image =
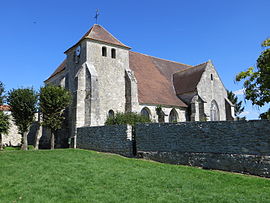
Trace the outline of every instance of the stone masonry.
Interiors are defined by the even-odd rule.
[[[119,125],[115,126],[106,126],[86,127],[78,128],[77,133],[78,133],[77,138],[77,147],[83,149],[89,149],[98,151],[115,153],[123,155],[129,157],[133,156],[132,130],[131,126],[123,125]]]
[[[270,121],[221,121],[219,122],[191,122],[172,124],[141,124],[136,126],[136,145],[138,154],[143,157],[162,162],[195,166],[206,168],[248,173],[266,177],[270,177]]]
[[[83,127],[78,129],[78,134],[77,145],[79,148],[116,153],[126,156],[131,156],[136,153],[138,157],[149,159],[166,163],[196,166],[208,169],[214,169],[244,173],[252,174],[266,177],[270,177],[270,121],[221,121],[217,122],[201,122],[161,123],[142,124],[136,125],[132,132],[131,126],[113,126]]]

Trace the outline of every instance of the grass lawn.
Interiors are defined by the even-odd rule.
[[[6,151],[0,152],[0,203],[11,202],[147,202],[213,202],[217,203],[224,202],[270,202],[270,180],[267,179],[215,171],[204,170],[191,167],[171,165],[141,160],[125,158],[115,155],[106,154],[83,150],[67,149],[50,151],[51,150],[29,151]]]

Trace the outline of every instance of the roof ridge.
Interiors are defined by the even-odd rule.
[[[178,62],[170,60],[157,57],[146,54],[141,53],[133,51],[129,51],[131,52],[140,54],[150,57],[165,61],[166,61],[174,63],[181,65],[183,65],[192,67],[194,66],[190,65]]]
[[[107,29],[102,26],[98,24],[94,24],[93,28],[95,26],[99,26],[103,29],[111,36],[117,41],[121,43],[120,44],[124,45],[126,47],[128,47],[128,46],[124,44],[119,40],[115,37],[113,37],[115,36],[111,34]],[[130,48],[131,47],[129,47],[129,48]]]
[[[198,66],[200,66],[204,64],[207,64],[208,62],[209,61],[205,62],[204,62],[200,64],[196,65],[186,69],[180,70],[174,73],[174,74],[183,72],[189,70],[193,68],[198,68]]]
[[[84,40],[86,39],[95,40],[100,42],[104,42],[111,45],[114,45],[130,49],[132,48],[124,44],[115,37],[107,30],[105,28],[98,24],[94,24],[80,39],[79,41],[65,51],[64,53],[66,53],[70,50],[75,47],[79,44]],[[99,29],[103,31],[111,38],[113,42],[111,42],[105,39],[101,39],[100,37],[90,36],[92,34],[97,33],[99,33],[94,31]]]

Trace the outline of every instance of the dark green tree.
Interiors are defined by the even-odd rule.
[[[2,111],[0,109],[0,150],[3,150],[3,137],[2,139],[3,134],[7,134],[9,129],[9,116]],[[2,82],[0,80],[0,106],[4,104],[4,86]]]
[[[3,139],[2,141],[3,137],[2,139],[3,134],[7,134],[9,129],[9,116],[2,111],[0,111],[0,150],[3,150]]]
[[[3,105],[5,97],[4,93],[5,91],[4,85],[0,80],[0,105]]]
[[[111,117],[108,117],[105,123],[105,125],[115,125],[128,124],[133,126],[139,123],[150,123],[151,121],[150,119],[145,116],[132,112],[125,113],[121,113],[117,112],[115,116]]]
[[[243,119],[245,119],[245,117],[240,118],[239,115],[244,111],[244,107],[242,105],[242,101],[238,101],[238,97],[231,91],[229,91],[227,90],[228,99],[229,99],[234,106],[235,110],[234,108],[235,112],[235,115],[238,120]]]
[[[245,96],[246,99],[251,101],[253,105],[257,105],[260,107],[270,102],[270,38],[263,41],[262,46],[264,50],[261,53],[257,60],[256,66],[255,67],[251,67],[246,71],[240,72],[236,77],[236,81],[239,81],[244,80]]]
[[[22,150],[28,150],[27,134],[31,125],[34,121],[35,117],[35,113],[37,112],[37,106],[38,96],[36,92],[31,88],[20,88],[18,89],[13,89],[10,91],[8,93],[7,101],[11,109],[11,114],[17,127],[19,132],[22,136]]]
[[[64,118],[65,119],[64,115],[64,111],[71,103],[71,93],[67,90],[61,87],[50,85],[43,87],[40,90],[40,111],[42,114],[42,125],[50,129],[51,131],[51,149],[54,149],[55,143],[55,134],[57,130],[61,129]]]

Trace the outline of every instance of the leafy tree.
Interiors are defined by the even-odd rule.
[[[8,133],[9,125],[9,116],[7,115],[2,111],[0,111],[0,150],[3,150],[3,142],[2,138],[3,140],[2,136],[3,134],[7,134]]]
[[[4,95],[3,95],[5,90],[4,85],[0,80],[0,105],[3,105],[5,97]]]
[[[241,119],[245,119],[245,117],[241,118],[238,116],[244,111],[244,107],[242,105],[242,101],[238,101],[238,97],[231,91],[229,91],[227,90],[228,99],[230,100],[232,104],[234,104],[235,111],[235,115],[238,120]]]
[[[31,88],[20,88],[18,89],[14,89],[8,92],[8,96],[7,101],[11,108],[11,114],[17,127],[19,132],[22,136],[22,150],[27,150],[28,146],[27,138],[27,134],[29,130],[29,128],[34,121],[35,117],[35,113],[37,112],[37,103],[38,97],[35,91]]]
[[[246,99],[251,101],[253,105],[257,105],[261,107],[266,104],[270,102],[270,38],[269,38],[264,41],[263,40],[262,46],[264,49],[261,54],[258,58],[257,60],[256,67],[251,67],[249,68],[245,71],[239,73],[236,77],[236,81],[239,81],[244,80],[245,96]]]
[[[54,149],[55,141],[55,135],[56,131],[60,129],[62,127],[62,123],[65,117],[64,116],[64,111],[71,103],[71,95],[69,91],[61,87],[51,85],[47,85],[49,86],[42,87],[40,91],[40,110],[42,114],[43,118],[42,125],[49,128],[51,131],[51,149]]]
[[[7,134],[8,133],[9,125],[9,116],[2,111],[0,111],[0,150],[3,150],[3,143],[2,136],[3,134]],[[2,82],[0,80],[0,106],[3,105],[4,101],[4,86]]]
[[[143,116],[139,114],[133,112],[123,113],[119,113],[119,112],[113,117],[108,117],[105,123],[105,125],[115,125],[128,124],[133,126],[138,123],[150,123],[151,121],[150,119],[145,116]]]

